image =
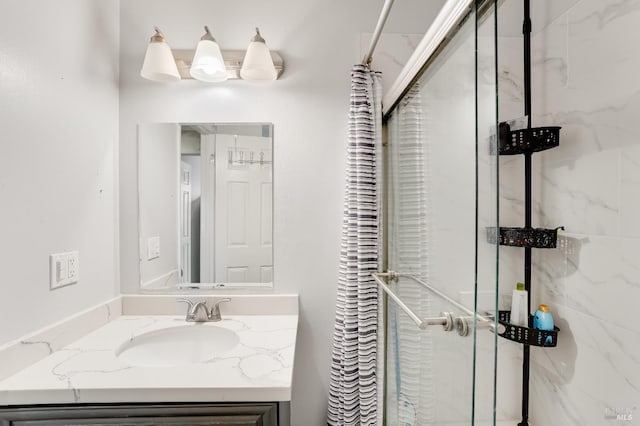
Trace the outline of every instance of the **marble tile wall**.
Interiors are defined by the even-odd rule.
[[[537,126],[554,124],[562,126],[560,147],[533,156],[533,226],[551,227],[565,225],[567,232],[561,235],[558,249],[533,251],[533,304],[548,303],[561,330],[557,349],[532,349],[531,410],[532,424],[546,426],[640,424],[640,322],[636,317],[640,299],[640,129],[637,125],[640,114],[640,55],[636,46],[640,35],[640,0],[539,0],[532,3],[532,16],[547,16],[544,25],[539,25],[532,38],[533,74],[533,125]],[[500,119],[505,120],[522,115],[522,46],[520,35],[504,32],[499,40],[500,94]],[[513,157],[500,160],[501,226],[522,226],[523,204],[522,159]],[[500,253],[501,299],[506,305],[513,285],[521,278],[522,255],[517,249],[503,248]],[[506,8],[500,22],[514,20]],[[499,385],[508,385],[509,377],[503,373]],[[519,380],[514,372],[512,381]]]

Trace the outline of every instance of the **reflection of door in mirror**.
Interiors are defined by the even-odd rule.
[[[180,231],[181,239],[181,282],[186,283],[192,282],[191,271],[191,233],[192,221],[191,204],[192,200],[191,193],[191,166],[182,160],[181,165],[181,206],[180,219],[181,227]]]
[[[218,135],[215,148],[217,159],[222,159],[216,168],[216,186],[215,229],[224,230],[216,239],[215,257],[216,271],[215,282],[241,283],[254,282],[266,283],[272,281],[271,253],[272,249],[271,232],[271,198],[272,191],[271,154],[261,137],[230,135]]]
[[[202,227],[214,230],[211,232],[202,232],[201,245],[207,248],[208,253],[201,256],[201,279],[205,282],[228,283],[267,283],[272,281],[272,186],[271,145],[265,142],[265,137],[242,135],[216,134],[202,139],[203,178],[208,184],[207,190],[203,189],[202,198]]]
[[[201,175],[200,171],[201,167],[201,135],[195,131],[185,130],[183,125],[181,137],[181,172],[183,200],[181,222],[182,230],[181,263],[183,270],[187,271],[181,282],[186,283],[200,283],[200,233]],[[187,202],[186,192],[188,192],[189,201]]]

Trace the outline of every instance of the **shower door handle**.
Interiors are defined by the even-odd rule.
[[[473,329],[474,323],[474,316],[459,316],[454,319],[454,323],[456,330],[460,336],[465,337],[469,335]],[[486,317],[482,317],[478,315],[476,318],[475,325],[476,329],[487,329],[493,332],[497,330],[499,335],[505,332],[505,326],[499,323],[497,325],[492,321],[488,321]]]

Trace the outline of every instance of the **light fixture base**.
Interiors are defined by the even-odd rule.
[[[245,51],[239,50],[221,50],[222,54],[227,71],[229,80],[234,80],[241,79],[240,75],[240,71],[245,54]],[[192,79],[189,72],[194,54],[194,50],[185,49],[181,50],[172,50],[180,76],[184,79]],[[278,79],[284,71],[284,63],[283,59],[277,51],[270,51],[277,74]]]

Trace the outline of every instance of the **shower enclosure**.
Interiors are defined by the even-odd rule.
[[[497,125],[496,24],[496,0],[474,1],[404,93],[385,114],[386,142],[384,149],[386,197],[384,226],[385,244],[384,272],[375,277],[385,293],[385,420],[387,425],[488,425],[497,423],[495,382],[497,359],[496,313],[498,304],[498,245],[487,240],[487,229],[498,228],[498,164],[495,146]]]

